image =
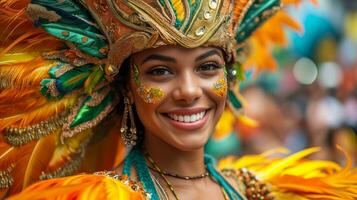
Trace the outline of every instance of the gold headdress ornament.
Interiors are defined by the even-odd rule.
[[[124,149],[120,143],[119,124],[120,116],[114,111],[121,97],[111,88],[110,83],[115,77],[123,60],[132,54],[148,48],[153,48],[163,45],[178,45],[189,48],[201,46],[215,46],[225,51],[227,63],[236,63],[236,52],[245,44],[253,44],[257,55],[262,55],[265,60],[271,59],[268,48],[260,48],[264,46],[284,42],[283,26],[298,27],[280,8],[282,3],[278,0],[144,0],[0,0],[0,24],[2,28],[0,35],[0,174],[0,196],[18,192],[30,184],[39,180],[69,175],[77,171],[89,171],[109,169],[122,161]],[[233,108],[238,108],[242,105],[237,97],[236,83],[229,86],[228,95]],[[272,17],[261,29],[257,28],[277,11],[276,17]],[[287,4],[295,3],[300,1],[282,0]],[[260,58],[256,58],[255,63],[262,64]],[[239,65],[236,72],[242,71]],[[268,26],[271,22],[275,27]],[[243,74],[237,73],[238,78]]]

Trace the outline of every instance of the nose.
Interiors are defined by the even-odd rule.
[[[202,96],[203,93],[199,78],[194,73],[194,72],[187,71],[183,73],[182,74],[178,80],[176,87],[173,93],[173,97],[176,101],[180,101],[184,102],[188,104],[192,104],[193,103]]]

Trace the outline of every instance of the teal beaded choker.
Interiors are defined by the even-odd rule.
[[[124,162],[123,175],[130,177],[132,166],[136,171],[139,179],[142,184],[145,191],[151,194],[151,200],[160,200],[158,193],[156,190],[154,183],[150,175],[149,170],[144,157],[141,151],[141,149],[136,147],[137,148],[132,149],[126,158]],[[243,200],[243,198],[224,178],[214,167],[215,163],[215,159],[208,155],[205,155],[204,161],[208,171],[210,174],[224,190],[228,196],[230,200]]]

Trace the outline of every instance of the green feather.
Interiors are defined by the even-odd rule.
[[[87,102],[91,101],[93,97],[92,96],[88,96],[84,101],[82,105],[76,115],[73,121],[71,122],[70,127],[72,129],[79,125],[93,120],[98,117],[106,107],[112,103],[114,99],[114,92],[110,91],[98,105],[94,106],[90,106],[86,104]],[[103,88],[102,90],[98,92],[106,92]]]
[[[105,58],[107,55],[100,52],[99,50],[109,45],[105,37],[102,33],[102,31],[88,12],[78,1],[72,0],[32,0],[30,5],[32,6],[35,5],[43,7],[49,12],[54,12],[54,14],[60,17],[57,21],[49,21],[48,19],[44,18],[40,14],[37,16],[39,19],[35,21],[35,25],[43,27],[45,31],[54,36],[63,40],[68,41],[72,43],[80,50],[89,55],[99,58]]]
[[[235,109],[238,109],[242,108],[242,104],[236,96],[232,90],[228,90],[228,96],[229,100],[232,104]]]
[[[97,66],[98,67],[95,67],[93,71],[89,76],[85,82],[84,85],[84,89],[87,94],[92,94],[94,90],[98,83],[104,80],[104,73],[102,69],[101,68]]]

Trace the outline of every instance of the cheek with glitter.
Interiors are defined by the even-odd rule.
[[[147,103],[157,103],[161,101],[164,95],[164,93],[162,89],[161,88],[153,87],[148,87],[141,83],[141,81],[139,78],[139,71],[137,65],[134,65],[133,68],[133,77],[134,81],[138,88],[137,87],[137,92],[140,97]]]
[[[143,85],[142,85],[137,89],[138,95],[145,101],[143,102],[150,103],[157,103],[161,101],[164,95],[164,93],[162,89],[154,87],[147,87]]]
[[[218,96],[221,97],[226,95],[227,89],[227,82],[225,78],[221,79],[218,80],[218,81],[214,83],[212,88],[214,93]]]

